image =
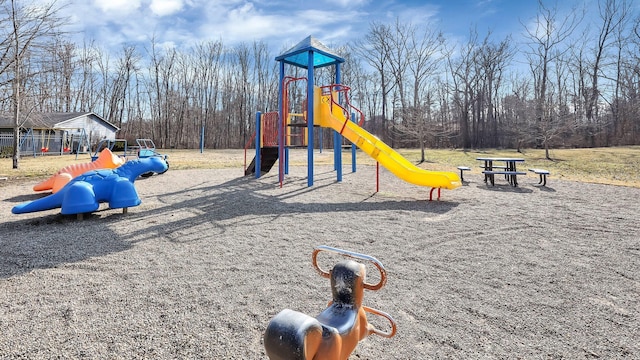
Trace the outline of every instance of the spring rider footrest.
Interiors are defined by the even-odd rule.
[[[312,265],[322,276],[331,279],[332,298],[327,308],[314,318],[308,315],[285,308],[270,321],[264,335],[264,344],[267,355],[272,360],[346,360],[357,346],[358,342],[373,333],[383,337],[390,338],[396,334],[396,324],[389,314],[363,305],[364,290],[379,290],[386,282],[386,271],[378,260],[370,256],[326,246],[315,247],[312,257]],[[325,271],[318,266],[317,259],[319,253],[324,251],[337,254],[350,258],[336,263],[330,271]],[[367,313],[384,317],[389,321],[391,329],[387,331],[377,330],[367,319]],[[351,259],[372,263],[380,273],[380,281],[376,284],[366,283],[366,266],[362,263]]]

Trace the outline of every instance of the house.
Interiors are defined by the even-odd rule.
[[[57,112],[55,113],[30,113],[21,123],[20,153],[25,155],[39,153],[87,152],[91,151],[91,147],[103,139],[114,140],[119,128],[92,112],[77,112],[65,113]],[[0,153],[7,153],[3,149],[7,147],[12,148],[13,132],[13,118],[8,114],[0,114]]]

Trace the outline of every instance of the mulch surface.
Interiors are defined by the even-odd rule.
[[[171,170],[165,174],[135,181],[143,203],[127,212],[104,208],[80,221],[54,210],[20,215],[10,214],[17,203],[38,198],[30,188],[37,182],[0,184],[0,358],[156,358],[266,359],[262,337],[269,320],[286,307],[315,317],[330,301],[329,281],[319,276],[310,264],[314,246],[326,245],[374,256],[384,264],[389,280],[380,291],[365,293],[365,305],[390,313],[398,324],[398,334],[390,340],[372,335],[361,342],[349,359],[436,359],[640,358],[640,213],[638,205],[640,189],[562,181],[550,177],[546,187],[539,187],[535,176],[522,177],[518,189],[497,178],[495,187],[487,186],[477,174],[465,174],[466,185],[452,191],[443,190],[440,201],[428,201],[429,189],[412,186],[382,170],[377,194],[374,166],[360,166],[355,174],[347,171],[339,184],[331,167],[316,167],[313,187],[307,187],[307,167],[293,167],[280,188],[276,170],[259,179],[242,176],[242,169]],[[371,315],[369,320],[381,328],[389,325]],[[323,259],[328,263],[339,260],[328,254]],[[375,267],[368,267],[368,275],[375,279]]]

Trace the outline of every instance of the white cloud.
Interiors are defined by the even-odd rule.
[[[141,4],[141,0],[94,0],[94,5],[104,12],[114,12],[127,14],[132,12],[140,8]]]
[[[151,11],[156,15],[160,16],[164,16],[171,15],[179,11],[183,8],[184,4],[182,0],[152,0],[150,7]]]
[[[295,14],[296,18],[300,19],[303,24],[308,25],[316,25],[327,26],[330,24],[338,24],[348,22],[359,14],[355,13],[346,12],[336,13],[331,11],[319,10],[315,10],[307,10],[301,11]]]
[[[242,41],[252,41],[282,34],[295,25],[295,20],[290,16],[281,16],[276,14],[266,15],[262,14],[252,3],[243,3],[238,6],[232,6],[226,9],[218,6],[215,6],[208,9],[208,21],[202,24],[201,31],[210,38],[221,38],[231,42]]]
[[[335,12],[331,7],[321,3],[302,6],[292,6],[288,9],[282,5],[269,1],[267,7],[263,1],[229,0],[203,2],[198,5],[198,18],[188,21],[190,37],[187,37],[187,28],[183,28],[184,32],[180,33],[176,30],[172,36],[179,35],[184,39],[175,43],[184,44],[205,40],[214,40],[223,39],[225,44],[232,45],[239,42],[265,41],[276,47],[292,45],[310,35],[326,40],[340,42],[358,36],[353,28],[353,20],[363,18],[364,14],[356,10]],[[190,13],[190,7],[181,14]]]
[[[378,3],[370,0],[319,0],[312,2],[305,0],[291,2],[289,0],[85,0],[68,0],[75,4],[67,8],[72,17],[74,29],[81,29],[77,32],[116,52],[124,45],[134,44],[146,47],[151,39],[166,48],[177,47],[189,47],[198,42],[222,39],[227,46],[241,42],[265,41],[274,47],[293,45],[310,35],[328,42],[342,43],[357,38],[367,30],[368,22],[374,18],[384,18],[377,7]],[[410,17],[422,15],[421,20],[427,18],[429,7],[416,7],[409,9],[401,6],[396,8],[407,13],[395,12],[395,16]]]
[[[367,4],[370,0],[328,0],[326,1],[330,4],[336,5],[340,7],[346,8],[347,7],[355,8],[356,7],[360,7]]]

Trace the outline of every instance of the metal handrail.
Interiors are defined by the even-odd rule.
[[[321,269],[317,263],[317,257],[320,251],[324,251],[333,253],[352,258],[369,262],[373,264],[377,268],[380,273],[380,281],[376,284],[364,283],[363,285],[366,290],[378,290],[384,286],[387,280],[386,271],[380,261],[373,257],[368,255],[349,251],[323,245],[322,245],[315,248],[312,254],[312,263],[314,267],[320,274],[322,276],[326,278],[330,278],[330,272],[322,269]]]

